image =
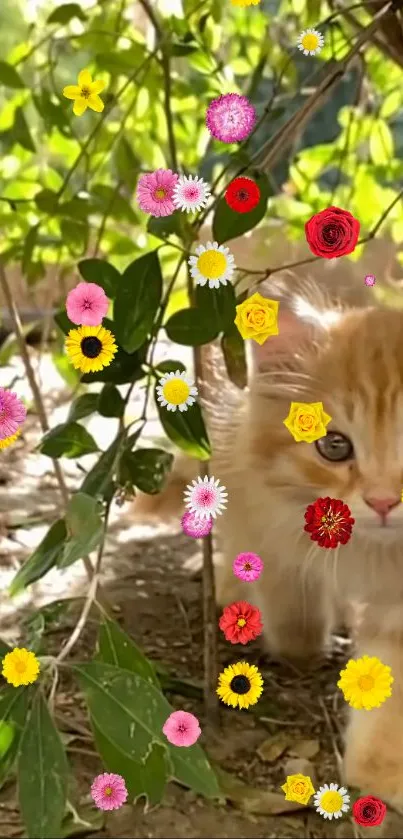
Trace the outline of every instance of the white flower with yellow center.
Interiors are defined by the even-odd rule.
[[[314,55],[320,52],[324,45],[324,37],[317,29],[307,29],[299,35],[297,43],[298,49],[302,51],[304,55]]]
[[[198,391],[194,384],[193,380],[184,372],[177,371],[175,372],[167,373],[159,380],[160,384],[156,387],[157,399],[169,411],[175,412],[178,407],[180,412],[184,412],[196,401],[195,398],[198,394]]]
[[[340,787],[335,783],[330,783],[330,785],[326,784],[318,789],[314,797],[314,805],[318,813],[326,819],[339,818],[349,810],[350,797],[345,787]]]
[[[220,284],[225,285],[232,277],[235,268],[234,259],[228,248],[215,242],[207,242],[206,246],[200,244],[196,249],[196,256],[191,256],[188,261],[190,266],[190,272],[197,284],[203,286],[208,283],[210,288],[219,288]]]

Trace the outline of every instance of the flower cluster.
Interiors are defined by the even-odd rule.
[[[6,448],[14,443],[18,438],[21,433],[21,429],[26,417],[26,409],[24,405],[14,392],[0,387],[0,450]]]
[[[304,806],[308,805],[313,794],[316,811],[326,819],[332,820],[342,817],[343,813],[348,812],[349,808],[350,797],[345,787],[339,786],[335,783],[325,784],[315,791],[310,777],[297,772],[297,774],[287,776],[285,784],[281,788],[284,792],[286,801],[293,801]]]
[[[162,217],[169,216],[177,210],[189,212],[195,212],[206,206],[211,194],[209,186],[205,181],[197,176],[178,175],[170,169],[159,169],[154,172],[141,175],[138,181],[136,196],[140,209],[156,217]]]
[[[79,325],[78,329],[70,329],[65,341],[65,349],[74,367],[84,373],[97,372],[111,363],[118,349],[113,334],[100,324],[106,315],[109,307],[109,301],[102,287],[94,283],[81,282],[69,292],[66,302],[66,309],[69,319],[74,323]]]

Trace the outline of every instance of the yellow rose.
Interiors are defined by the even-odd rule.
[[[283,422],[294,438],[297,442],[302,441],[310,443],[326,435],[326,426],[331,421],[332,417],[325,413],[322,402],[308,403],[292,402],[288,416]]]
[[[238,329],[243,339],[252,339],[261,345],[265,342],[268,337],[272,335],[278,335],[279,332],[277,319],[278,315],[279,302],[264,297],[257,292],[240,304],[236,306],[236,317],[234,322]]]
[[[285,792],[285,799],[289,801],[294,801],[304,805],[307,805],[311,797],[315,792],[315,791],[310,778],[299,773],[293,775],[287,776],[285,784],[280,788]]]

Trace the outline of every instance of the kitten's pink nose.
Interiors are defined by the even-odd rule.
[[[386,517],[394,507],[401,502],[401,498],[397,496],[391,497],[365,497],[364,499],[367,504],[372,508],[382,517]]]

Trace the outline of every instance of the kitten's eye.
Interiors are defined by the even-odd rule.
[[[338,432],[334,431],[329,431],[327,435],[315,441],[315,446],[322,457],[330,461],[336,462],[340,462],[348,460],[353,456],[354,452],[353,446],[349,438]]]

